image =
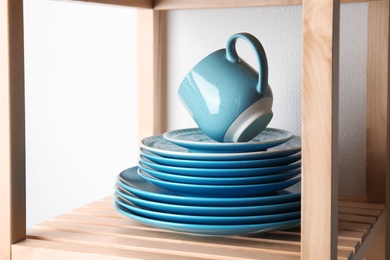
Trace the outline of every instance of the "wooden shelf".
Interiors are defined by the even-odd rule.
[[[0,192],[0,259],[127,259],[131,258],[164,259],[235,259],[239,258],[254,259],[363,259],[368,251],[367,259],[390,259],[390,225],[386,224],[387,210],[384,205],[342,201],[338,202],[338,79],[340,6],[337,0],[122,0],[84,0],[90,2],[136,7],[140,9],[138,13],[139,101],[148,108],[139,107],[138,138],[160,133],[165,130],[166,110],[167,16],[167,10],[180,9],[268,6],[303,4],[302,113],[302,230],[292,230],[253,237],[223,237],[219,238],[192,236],[146,227],[122,216],[112,208],[112,198],[106,198],[43,223],[26,232],[25,145],[23,0],[6,0],[0,2]],[[390,119],[389,64],[389,26],[390,0],[341,0],[341,2],[368,2],[367,62],[366,149],[366,190],[365,199],[370,202],[388,204],[390,200],[390,171],[389,166],[390,158],[389,123]]]
[[[132,258],[155,259],[236,259],[240,258],[249,259],[300,259],[300,228],[295,228],[290,230],[274,232],[254,236],[206,237],[190,235],[149,227],[134,221],[120,214],[114,209],[112,197],[107,197],[37,225],[27,232],[27,239],[12,246],[13,257],[19,259],[48,259],[90,259],[128,259]],[[365,255],[367,248],[366,244],[372,244],[374,238],[384,226],[386,213],[384,205],[353,202],[339,201],[338,242],[338,259],[351,259]],[[365,248],[361,247],[365,241]]]

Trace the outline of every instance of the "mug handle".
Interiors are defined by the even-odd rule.
[[[264,49],[262,45],[257,38],[252,35],[248,33],[238,33],[233,35],[228,39],[226,49],[227,58],[230,62],[235,63],[241,62],[237,53],[236,48],[236,41],[241,38],[247,41],[256,53],[258,60],[259,70],[259,74],[258,83],[256,88],[259,94],[263,94],[266,90],[268,86],[268,67],[267,58]]]

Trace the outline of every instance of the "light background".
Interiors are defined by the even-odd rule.
[[[120,171],[136,164],[138,155],[137,132],[136,23],[135,10],[130,8],[60,1],[25,0],[25,53],[27,152],[27,227],[95,200],[112,194],[116,176]],[[267,53],[269,64],[269,81],[274,94],[274,118],[269,126],[285,129],[297,134],[301,132],[301,62],[302,10],[300,6],[174,11],[168,13],[168,130],[196,126],[177,98],[177,89],[186,73],[202,58],[217,49],[224,48],[228,37],[234,33],[246,31],[256,36],[262,43]],[[367,20],[367,4],[343,4],[341,9],[340,76],[340,193],[346,195],[364,195],[365,143],[365,103]],[[238,54],[254,66],[255,62],[250,48],[243,42],[238,41]]]

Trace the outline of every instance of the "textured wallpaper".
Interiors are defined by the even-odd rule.
[[[233,34],[239,32],[248,32],[256,36],[262,43],[267,54],[269,67],[269,83],[274,93],[274,117],[269,126],[288,130],[299,135],[301,131],[301,98],[302,14],[301,6],[291,6],[287,7],[270,7],[235,9],[192,10],[180,11],[172,11],[168,13],[168,126],[170,130],[196,126],[194,122],[180,102],[177,95],[177,90],[186,73],[199,61],[211,52],[225,47],[227,39]],[[343,4],[341,10],[340,73],[340,143],[340,162],[339,181],[340,195],[363,195],[365,191],[365,93],[366,73],[367,5],[363,4]],[[238,55],[256,68],[254,56],[250,47],[244,41],[238,41]]]

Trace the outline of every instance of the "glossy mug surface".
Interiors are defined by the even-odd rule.
[[[265,52],[260,42],[253,35],[246,33],[239,33],[233,35],[228,39],[226,49],[221,49],[214,52],[207,56],[196,65],[186,76],[180,85],[178,93],[180,99],[199,127],[206,135],[215,140],[221,142],[245,142],[251,140],[267,127],[273,116],[272,109],[273,97],[271,89],[268,83],[268,66]],[[259,72],[258,72],[242,59],[240,59],[236,51],[236,40],[243,39],[249,43],[255,54],[258,62]]]

